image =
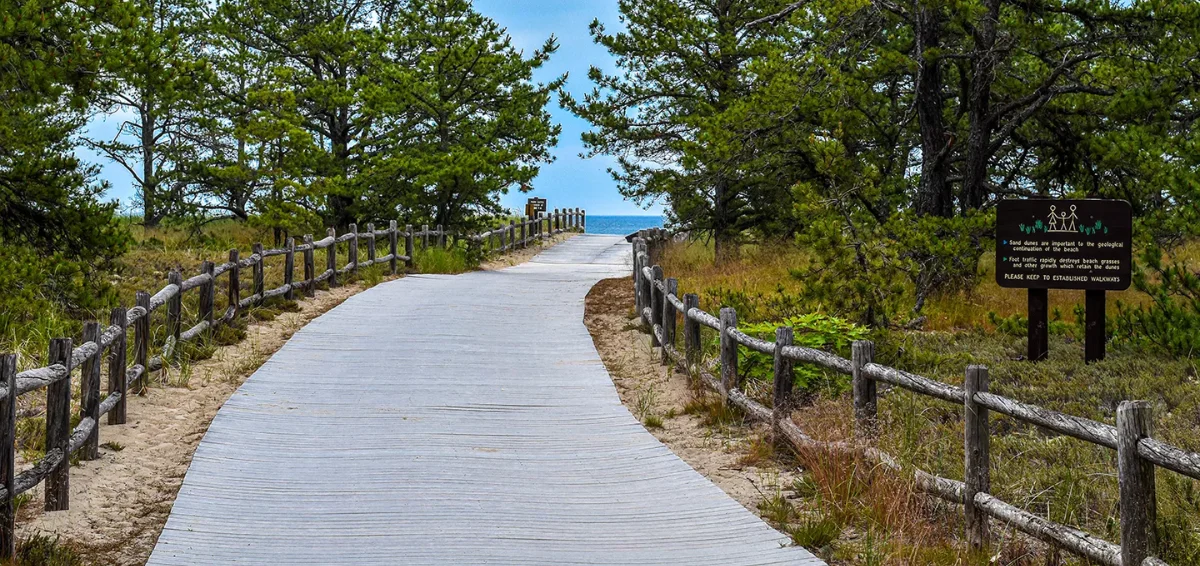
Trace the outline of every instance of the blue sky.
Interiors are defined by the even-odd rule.
[[[529,53],[538,48],[553,33],[559,40],[560,49],[537,74],[536,79],[544,83],[564,73],[569,74],[567,89],[579,98],[594,86],[586,77],[590,64],[612,71],[612,59],[603,48],[593,43],[587,27],[597,17],[611,31],[619,28],[616,0],[475,0],[476,9],[506,27],[517,47]],[[593,215],[638,215],[661,214],[661,207],[657,205],[646,211],[621,197],[606,169],[615,161],[607,157],[583,159],[578,156],[584,150],[579,135],[588,129],[588,124],[560,108],[554,99],[549,109],[554,119],[562,125],[563,130],[554,154],[558,160],[544,167],[533,183],[534,191],[527,195],[515,191],[501,198],[503,206],[521,210],[528,195],[547,198],[549,208],[583,208]],[[102,166],[101,177],[113,185],[106,197],[120,200],[123,208],[130,208],[134,191],[131,177],[122,167],[81,148],[80,157]],[[114,116],[93,121],[89,126],[89,135],[112,140],[122,117]]]

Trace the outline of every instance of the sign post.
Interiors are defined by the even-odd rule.
[[[1094,199],[1072,200],[1029,199],[1000,201],[997,210],[996,239],[996,278],[1001,287],[1028,289],[1028,358],[1032,361],[1045,360],[1048,354],[1048,288],[1086,290],[1085,359],[1090,362],[1103,359],[1105,354],[1105,320],[1106,290],[1126,290],[1131,282],[1132,250],[1132,210],[1127,201]]]

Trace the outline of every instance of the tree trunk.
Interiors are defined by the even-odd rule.
[[[927,56],[927,52],[938,49],[940,42],[940,15],[922,0],[914,0],[915,28],[917,43],[915,56],[919,67],[917,79],[915,100],[922,143],[921,178],[915,205],[918,215],[952,216],[952,195],[946,177],[944,152],[952,142],[945,128],[941,93],[943,80],[940,62],[936,56]]]
[[[988,13],[977,24],[976,47],[973,57],[973,74],[968,103],[969,123],[962,208],[964,212],[982,207],[989,193],[987,186],[988,167],[991,159],[990,145],[993,124],[990,115],[990,94],[995,75],[996,57],[994,52],[997,20],[999,16],[999,0],[987,0]]]
[[[714,259],[718,265],[730,262],[737,258],[737,251],[736,234],[733,229],[733,225],[728,204],[730,188],[727,180],[723,178],[717,181],[714,193],[714,208],[712,225],[714,240]]]
[[[141,112],[141,128],[142,176],[143,224],[147,227],[155,227],[159,225],[161,213],[157,201],[157,182],[154,164],[154,137],[155,119],[153,114],[149,109],[151,104],[144,95],[143,100],[146,105],[147,110]]]

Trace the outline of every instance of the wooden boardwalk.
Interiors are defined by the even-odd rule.
[[[657,442],[623,406],[583,324],[584,297],[596,280],[630,274],[629,246],[622,238],[582,235],[540,254],[533,262],[503,270],[451,276],[418,275],[383,284],[355,296],[303,328],[247,381],[219,412],[199,446],[149,565],[241,564],[821,564],[737,503]]]

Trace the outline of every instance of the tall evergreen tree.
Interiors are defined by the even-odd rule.
[[[101,78],[105,70],[121,65],[120,47],[132,22],[132,9],[121,1],[0,0],[0,219],[0,242],[33,246],[44,253],[56,253],[89,261],[114,257],[124,248],[125,238],[114,219],[114,205],[99,202],[104,187],[94,182],[95,169],[80,162],[73,152],[76,136],[85,119],[85,110],[106,87]]]
[[[167,216],[179,213],[188,181],[186,173],[190,142],[184,133],[191,109],[187,102],[200,89],[207,66],[200,56],[201,49],[199,24],[201,5],[193,0],[134,0],[139,16],[133,41],[123,47],[124,64],[117,69],[114,79],[118,87],[101,97],[100,108],[107,114],[130,117],[122,121],[116,136],[112,140],[91,139],[89,145],[120,165],[130,174],[137,186],[137,196],[142,207],[144,226],[156,226]]]
[[[617,157],[617,166],[611,173],[623,195],[638,202],[665,200],[675,221],[683,228],[709,232],[715,237],[718,260],[730,255],[741,232],[750,226],[752,203],[767,204],[754,197],[760,185],[743,175],[742,166],[754,148],[728,143],[719,130],[722,115],[753,90],[753,77],[745,71],[749,62],[767,52],[776,15],[790,9],[787,2],[771,0],[620,0],[619,7],[625,30],[611,35],[598,20],[591,25],[593,37],[615,57],[620,72],[611,75],[593,66],[588,76],[599,86],[580,101],[564,93],[562,105],[592,123],[593,130],[582,135],[590,156],[605,154]]]
[[[402,1],[365,2],[361,0],[320,0],[316,2],[298,3],[287,0],[243,0],[220,5],[221,34],[261,60],[258,64],[270,70],[269,76],[248,95],[260,130],[273,130],[281,139],[275,159],[283,175],[271,190],[282,198],[263,200],[264,206],[305,200],[303,207],[322,211],[328,221],[343,226],[357,220],[360,199],[350,181],[361,171],[362,147],[371,134],[375,119],[364,111],[364,97],[373,78],[367,75],[371,63],[378,60],[382,46],[379,29],[397,11]],[[285,201],[282,197],[288,187],[304,189]]]
[[[376,126],[363,193],[378,198],[378,202],[402,205],[423,213],[435,224],[460,226],[481,214],[499,212],[499,196],[513,188],[526,188],[538,172],[539,164],[552,161],[549,148],[556,143],[560,128],[545,109],[552,93],[562,85],[565,75],[544,84],[534,83],[533,75],[558,47],[553,36],[527,58],[512,45],[510,36],[497,23],[475,11],[468,0],[410,0],[392,26],[387,60],[378,66],[380,80],[369,94]]]

